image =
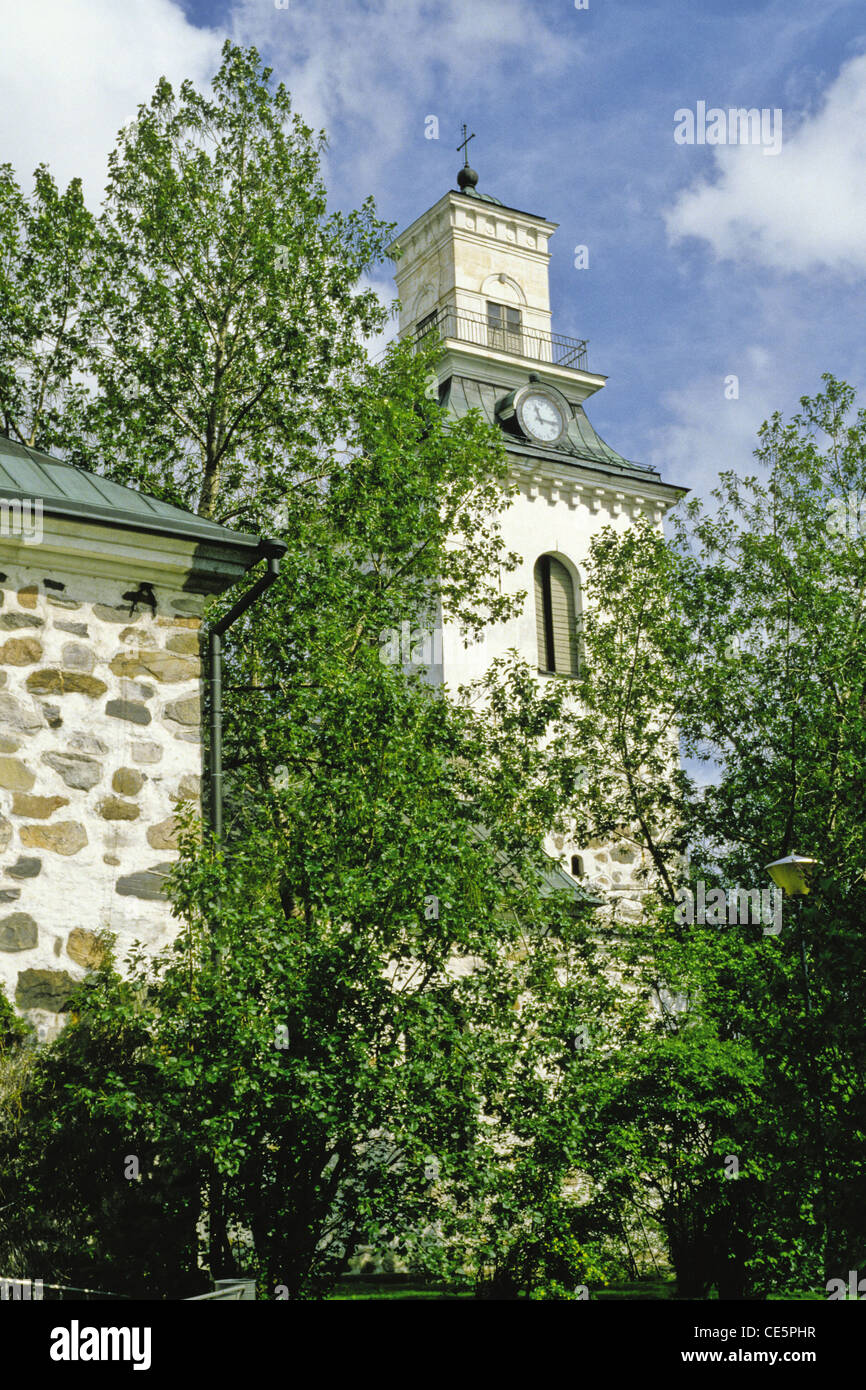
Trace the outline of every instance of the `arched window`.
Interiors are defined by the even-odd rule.
[[[574,584],[568,571],[561,561],[550,555],[544,555],[536,562],[534,574],[538,655],[538,665],[541,672],[578,676],[578,646]]]
[[[584,877],[584,865],[582,857],[578,855],[571,855],[571,870],[572,876],[579,879]]]

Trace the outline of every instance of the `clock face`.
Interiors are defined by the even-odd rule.
[[[565,420],[561,409],[551,397],[540,392],[530,392],[525,395],[520,403],[519,410],[520,423],[531,436],[545,443],[552,443],[559,439],[565,428]]]

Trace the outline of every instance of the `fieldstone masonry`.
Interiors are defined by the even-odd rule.
[[[9,996],[47,1038],[59,1031],[74,987],[101,959],[100,931],[116,932],[119,963],[135,939],[152,951],[163,947],[176,927],[163,891],[165,875],[177,857],[176,809],[181,801],[199,808],[202,775],[200,630],[204,596],[155,587],[156,609],[130,600],[127,580],[72,574],[34,583],[33,571],[8,567],[2,577],[0,613],[0,977]]]

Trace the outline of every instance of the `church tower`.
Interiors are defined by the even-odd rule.
[[[663,514],[685,491],[662,481],[656,469],[626,460],[599,437],[585,413],[584,402],[605,385],[606,377],[590,370],[587,343],[554,332],[548,283],[549,243],[558,225],[537,215],[517,210],[478,190],[478,176],[467,160],[457,177],[458,185],[412,223],[391,246],[400,305],[399,336],[420,338],[435,330],[445,347],[438,369],[439,401],[457,417],[474,408],[501,430],[517,495],[501,519],[504,545],[522,557],[522,565],[503,578],[503,586],[528,594],[521,616],[490,629],[483,644],[465,646],[455,625],[443,624],[440,641],[433,644],[431,679],[454,686],[479,677],[494,659],[514,647],[544,680],[577,674],[576,623],[581,611],[585,561],[593,535],[609,524],[620,530],[644,516],[661,528]],[[627,860],[609,846],[579,847],[558,844],[551,846],[577,878],[586,878],[615,895],[626,890],[631,875]]]

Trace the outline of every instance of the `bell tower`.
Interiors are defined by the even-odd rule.
[[[586,342],[553,334],[548,275],[550,256],[548,244],[558,225],[541,217],[504,206],[498,199],[477,190],[478,174],[466,163],[457,176],[458,190],[449,192],[408,227],[389,248],[397,266],[395,276],[400,302],[400,335],[422,334],[434,328],[445,341],[448,355],[440,372],[440,382],[455,373],[514,386],[522,385],[533,370],[578,402],[603,386],[605,378],[588,372]]]
[[[655,468],[627,460],[596,434],[583,405],[608,379],[590,369],[587,342],[555,332],[549,293],[549,244],[558,226],[544,217],[513,208],[478,188],[479,176],[469,165],[467,153],[454,188],[420,216],[390,246],[400,304],[399,337],[421,340],[432,331],[442,340],[443,354],[437,368],[440,403],[457,417],[474,408],[501,430],[517,495],[500,520],[506,548],[523,556],[519,569],[502,577],[503,588],[527,594],[520,617],[490,628],[483,644],[466,646],[455,626],[444,622],[432,649],[431,680],[453,686],[479,677],[495,658],[514,647],[544,680],[574,677],[578,659],[576,630],[582,608],[584,565],[593,535],[609,524],[620,531],[642,516],[660,528],[664,513],[686,490],[663,481]],[[586,872],[599,887],[618,893],[629,875],[625,865],[612,864],[608,846],[592,850],[556,845],[580,878]]]

